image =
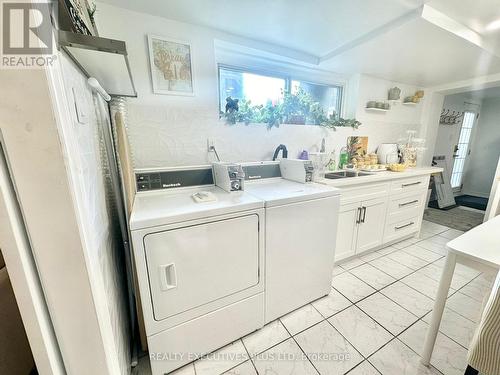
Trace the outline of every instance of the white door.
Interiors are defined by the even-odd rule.
[[[472,138],[473,127],[476,121],[476,113],[471,111],[466,111],[462,123],[460,133],[457,144],[455,145],[453,157],[454,158],[452,174],[451,175],[451,186],[454,191],[460,191],[462,188],[462,184],[467,158],[470,153],[470,142]]]
[[[328,234],[336,234],[338,214],[339,196],[319,199],[273,207],[266,209],[266,307],[265,321],[269,322],[330,292],[335,250],[335,237]]]
[[[356,240],[358,228],[358,223],[361,212],[360,209],[360,202],[341,205],[339,211],[338,228],[336,238],[336,253],[335,260],[338,261],[347,257],[354,255],[356,250]]]
[[[234,218],[174,229],[146,235],[144,241],[149,280],[155,319],[160,320],[201,306],[252,287],[259,283],[259,218],[256,214]]]
[[[387,197],[382,197],[370,200],[363,201],[361,205],[361,211],[360,220],[357,238],[357,247],[356,251],[357,253],[365,251],[382,244],[387,204]]]

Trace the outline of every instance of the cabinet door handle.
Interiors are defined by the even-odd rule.
[[[403,207],[407,205],[413,204],[414,203],[418,203],[419,200],[417,199],[415,200],[403,203],[401,203],[400,202],[399,207]]]
[[[357,210],[357,215],[356,224],[360,224],[361,222],[361,209],[362,211],[361,207],[358,207]]]
[[[417,181],[419,182],[416,182],[404,184],[400,185],[404,188],[405,187],[416,185],[421,184],[421,181]]]
[[[365,223],[366,213],[366,208],[367,210],[366,206],[364,206],[360,209],[362,209],[363,215],[362,220],[361,218],[361,223]]]
[[[396,225],[395,230],[399,230],[410,226],[414,225],[414,222],[411,222],[409,223],[401,226],[397,226]]]

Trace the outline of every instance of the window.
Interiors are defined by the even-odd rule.
[[[451,188],[460,190],[461,188],[466,158],[467,158],[469,149],[469,144],[471,137],[476,115],[474,112],[470,112],[466,111],[464,115],[458,143],[455,147],[455,154],[453,155],[454,159],[453,168],[451,179]]]
[[[329,114],[335,112],[339,114],[341,110],[342,98],[342,87],[338,86],[314,83],[277,75],[263,74],[235,68],[223,66],[219,66],[219,99],[220,111],[225,112],[226,98],[229,96],[234,99],[243,99],[250,100],[253,105],[265,105],[269,103],[274,104],[279,103],[283,98],[283,93],[288,92],[295,93],[301,89],[310,94],[315,101],[319,102],[325,111]]]
[[[291,83],[291,93],[297,93],[300,88],[310,95],[315,101],[320,103],[320,104],[328,115],[335,113],[340,114],[341,106],[342,91],[342,87],[338,86],[333,86],[302,81],[292,80]]]
[[[229,96],[234,99],[243,99],[250,100],[253,105],[265,105],[269,102],[275,104],[283,99],[283,93],[286,89],[287,83],[285,78],[276,77],[248,72],[231,68],[219,67],[219,74],[220,110],[225,111],[226,98]]]

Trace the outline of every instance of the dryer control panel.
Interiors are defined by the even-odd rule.
[[[303,183],[312,182],[314,169],[312,161],[308,160],[296,159],[281,159],[280,162],[280,168],[282,177],[289,180],[298,182]]]
[[[244,186],[245,174],[241,165],[237,164],[230,163],[214,162],[213,167],[215,180],[215,184],[227,192],[240,191],[244,191]]]

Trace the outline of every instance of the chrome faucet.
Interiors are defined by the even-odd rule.
[[[282,157],[287,159],[288,153],[286,146],[284,144],[280,144],[276,149],[274,153],[272,161],[273,160],[274,162],[277,158],[280,151],[282,151]]]

